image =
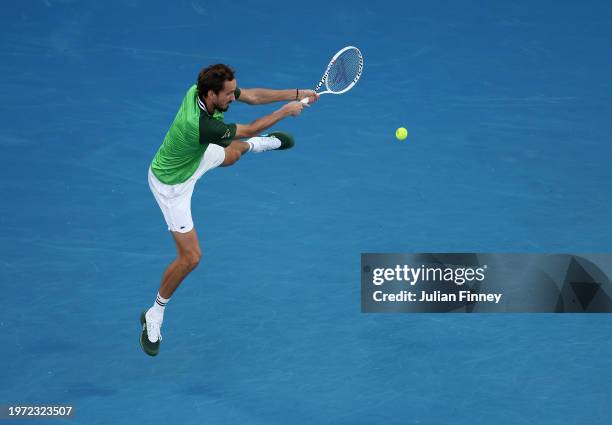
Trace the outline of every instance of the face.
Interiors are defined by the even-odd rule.
[[[223,89],[217,94],[211,91],[209,92],[212,96],[212,100],[215,108],[222,112],[226,112],[228,110],[229,106],[235,99],[234,92],[237,86],[237,82],[235,78],[234,80],[230,81],[225,81],[224,84]]]

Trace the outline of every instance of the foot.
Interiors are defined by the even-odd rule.
[[[283,132],[273,132],[273,133],[261,135],[261,136],[248,139],[247,141],[251,146],[250,152],[258,153],[273,150],[283,150],[288,149],[294,146],[294,140],[292,136]]]
[[[147,311],[142,311],[140,318],[140,322],[142,326],[142,330],[140,338],[140,343],[142,348],[145,353],[151,356],[155,356],[158,355],[160,343],[162,339],[161,332],[161,322],[151,318]]]

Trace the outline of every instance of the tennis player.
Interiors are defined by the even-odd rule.
[[[203,69],[198,75],[197,84],[189,88],[174,120],[151,164],[148,173],[148,182],[176,244],[177,256],[164,271],[158,293],[152,307],[142,313],[140,319],[142,327],[140,342],[145,353],[154,356],[158,354],[161,340],[161,328],[167,303],[184,278],[198,266],[202,254],[191,214],[191,199],[196,182],[207,172],[215,168],[234,165],[244,154],[289,149],[295,144],[292,135],[281,132],[261,133],[287,116],[299,116],[306,104],[299,101],[307,97],[310,104],[319,98],[313,90],[293,89],[283,90],[238,88],[233,70],[226,65],[216,64]],[[249,124],[225,124],[223,114],[235,100],[253,105],[284,101],[290,101],[274,112],[258,119]]]

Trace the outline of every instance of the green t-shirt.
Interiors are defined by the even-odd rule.
[[[151,164],[152,173],[163,183],[171,185],[185,182],[195,173],[209,144],[215,144],[226,147],[230,144],[236,133],[236,124],[224,124],[222,112],[215,110],[212,115],[207,112],[205,108],[198,104],[198,97],[197,86],[193,85],[187,92],[175,118]],[[241,95],[238,87],[235,92],[236,100]]]

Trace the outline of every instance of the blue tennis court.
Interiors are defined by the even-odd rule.
[[[69,419],[20,421],[15,423],[100,424],[518,424],[609,424],[612,420],[612,318],[604,314],[361,314],[360,309],[360,252],[610,252],[612,121],[612,5],[606,1],[422,2],[211,2],[200,0],[172,2],[46,0],[5,4],[0,19],[0,121],[0,278],[3,298],[0,310],[0,405],[37,404],[73,405],[76,413]],[[196,185],[192,214],[203,249],[202,263],[180,287],[167,307],[160,356],[148,358],[139,347],[139,313],[153,302],[163,270],[174,257],[174,243],[147,184],[147,170],[186,92],[203,66],[222,61],[236,69],[239,87],[313,88],[332,54],[345,45],[358,45],[365,57],[364,74],[356,87],[345,95],[324,97],[299,117],[283,120],[275,128],[295,135],[294,150],[246,156],[235,166],[211,171]],[[232,104],[227,122],[249,122],[279,107]],[[403,143],[394,139],[395,128],[405,126],[411,135]]]

